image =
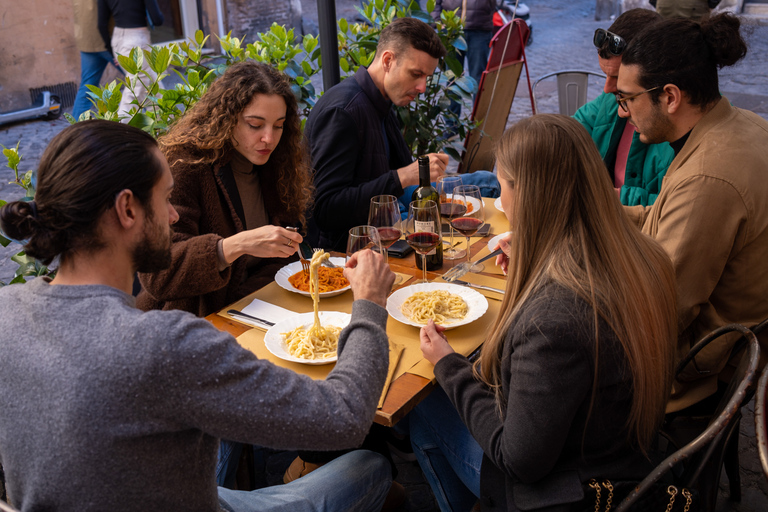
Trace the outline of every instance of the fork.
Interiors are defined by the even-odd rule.
[[[459,265],[452,268],[442,276],[442,279],[447,282],[452,282],[461,277],[471,270],[472,267],[502,253],[501,247],[488,255],[477,261],[471,263],[467,262],[464,262]]]
[[[337,264],[336,266],[329,258],[321,263],[322,265],[327,267],[330,268],[337,268]],[[321,249],[315,248],[311,250],[313,251],[313,254]]]

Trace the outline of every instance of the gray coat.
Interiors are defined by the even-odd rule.
[[[625,426],[631,406],[632,384],[623,349],[611,329],[601,320],[599,327],[600,355],[597,394],[590,414],[594,368],[594,335],[593,310],[571,291],[551,283],[528,300],[506,338],[502,351],[502,394],[505,400],[503,417],[499,415],[493,392],[474,378],[470,362],[456,353],[444,358],[436,365],[435,375],[484,453],[481,475],[481,510],[508,510],[511,503],[521,510],[569,510],[569,504],[583,499],[582,483],[593,477],[612,480],[642,478],[653,467],[629,443]]]

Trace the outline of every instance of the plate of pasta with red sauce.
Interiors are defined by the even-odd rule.
[[[323,266],[318,268],[319,288],[319,297],[331,297],[345,292],[350,289],[350,284],[342,274],[345,263],[345,258],[341,257],[331,257],[330,261],[338,267],[334,269]],[[301,262],[297,261],[285,266],[278,271],[275,276],[275,281],[279,286],[288,291],[301,294],[309,297],[309,274],[303,272]]]

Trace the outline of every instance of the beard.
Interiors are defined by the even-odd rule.
[[[669,140],[669,134],[674,132],[674,126],[671,120],[662,113],[660,105],[656,104],[651,112],[650,119],[646,124],[648,125],[641,134],[640,141],[646,144],[659,144],[665,142],[674,142]]]
[[[142,239],[138,245],[132,249],[132,261],[137,272],[146,273],[153,273],[170,268],[171,259],[172,227],[159,225],[154,222],[154,215],[150,214],[147,218]]]

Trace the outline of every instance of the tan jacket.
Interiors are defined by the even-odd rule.
[[[724,96],[694,127],[686,143],[670,165],[657,200],[651,207],[628,207],[627,211],[641,226],[643,232],[655,238],[672,258],[679,288],[679,329],[678,360],[684,356],[692,344],[716,328],[731,323],[740,323],[749,327],[768,317],[768,122],[751,112],[733,107]],[[714,393],[718,374],[724,371],[737,335],[720,339],[703,350],[675,384],[668,412],[676,411],[693,404]],[[768,354],[768,340],[763,338],[761,349]]]
[[[106,51],[106,47],[102,38],[98,30],[98,12],[96,0],[72,0],[74,19],[74,33],[77,47],[79,51],[91,53]]]

